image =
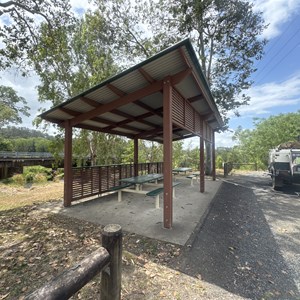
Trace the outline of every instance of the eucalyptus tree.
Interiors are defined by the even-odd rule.
[[[262,57],[265,41],[259,37],[265,28],[264,22],[260,13],[254,12],[253,5],[248,1],[240,0],[176,0],[164,1],[160,0],[156,6],[157,18],[160,21],[156,23],[155,30],[170,32],[179,38],[190,37],[194,44],[202,68],[220,111],[225,119],[228,111],[233,110],[237,110],[239,106],[246,104],[249,100],[244,91],[251,86],[250,76],[255,70],[253,66],[255,61]]]
[[[0,1],[0,15],[4,24],[5,25],[0,27],[0,38],[3,45],[0,50],[1,59],[0,68],[18,67],[24,76],[30,69],[31,63],[31,58],[35,53],[38,46],[40,35],[40,29],[42,25],[44,26],[48,36],[51,37],[59,27],[60,28],[73,19],[70,8],[71,8],[69,1],[61,0],[21,0],[17,1]]]
[[[116,52],[126,53],[126,57],[131,58],[128,63],[148,57],[182,39],[189,37],[192,41],[202,68],[222,116],[227,121],[227,112],[233,110],[238,114],[238,108],[248,103],[249,99],[245,92],[252,84],[250,77],[255,70],[254,62],[262,57],[265,40],[260,37],[266,26],[260,13],[254,11],[253,6],[248,0],[167,0],[133,2],[129,0],[113,0],[109,1],[99,0],[94,0],[110,28],[111,38],[114,42]]]
[[[74,141],[74,149],[73,153],[79,165],[89,162],[91,166],[99,165],[118,164],[126,162],[123,157],[124,152],[128,145],[128,140],[124,138],[115,135],[99,133],[94,131],[92,132],[85,130],[79,130]],[[131,152],[131,156],[133,157],[133,152]]]
[[[29,108],[26,101],[23,97],[19,96],[13,88],[1,85],[0,86],[0,127],[2,127],[11,123],[13,123],[18,124],[22,122],[22,114],[26,116],[29,116]]]

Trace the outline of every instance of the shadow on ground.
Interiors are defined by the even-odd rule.
[[[275,239],[258,199],[256,188],[263,194],[269,194],[269,187],[254,178],[250,188],[244,185],[238,185],[228,182],[224,182],[216,195],[210,212],[196,237],[192,247],[186,249],[175,261],[173,267],[191,276],[199,277],[208,282],[223,288],[230,292],[240,296],[252,299],[299,299],[300,295],[293,278],[294,274],[287,264]],[[295,217],[292,207],[282,218]],[[278,217],[281,211],[274,202],[274,214]],[[256,181],[260,184],[255,185]]]

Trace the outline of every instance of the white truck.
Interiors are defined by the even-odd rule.
[[[281,144],[277,147],[275,149],[271,149],[269,153],[269,162],[268,171],[271,176],[272,180],[272,186],[274,190],[278,190],[285,184],[300,184],[300,142],[289,142]]]

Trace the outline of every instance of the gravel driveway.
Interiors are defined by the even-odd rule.
[[[229,176],[225,179],[215,198],[209,214],[197,234],[191,247],[187,247],[181,256],[174,263],[174,267],[192,276],[200,276],[203,280],[226,290],[234,295],[250,299],[300,299],[300,206],[299,187],[289,187],[279,192],[271,190],[271,182],[269,177],[261,172],[254,172],[246,174]]]

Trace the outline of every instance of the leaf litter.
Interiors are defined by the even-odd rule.
[[[103,228],[98,225],[68,217],[44,212],[38,209],[38,203],[57,199],[61,200],[61,193],[51,193],[51,188],[48,186],[32,189],[30,193],[19,191],[17,197],[12,196],[11,202],[29,203],[30,205],[23,206],[18,203],[12,203],[12,209],[0,209],[0,300],[9,299],[24,299],[24,297],[77,263],[99,247],[101,243],[101,232]],[[206,290],[201,279],[191,277],[168,267],[168,262],[180,254],[182,249],[180,246],[151,239],[129,233],[124,233],[123,244],[122,299],[197,299],[206,298]],[[92,280],[82,289],[71,298],[73,299],[100,299],[100,274]],[[5,190],[6,196],[0,199],[0,204],[8,201],[7,190]],[[22,199],[19,197],[35,199]]]

